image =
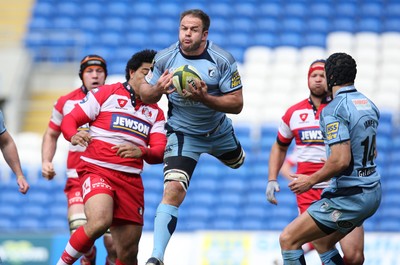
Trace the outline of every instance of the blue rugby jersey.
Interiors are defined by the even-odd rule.
[[[4,121],[4,117],[2,112],[0,109],[0,134],[3,134],[6,130],[5,124]]]
[[[163,72],[168,68],[171,73],[175,69],[186,64],[194,66],[198,71],[208,87],[208,93],[216,96],[226,94],[242,88],[241,79],[237,67],[237,63],[231,54],[209,41],[205,50],[200,56],[187,56],[181,53],[178,42],[163,50],[156,54],[153,72],[151,79],[149,83],[153,85],[155,84]],[[201,103],[182,97],[176,92],[168,95],[169,105],[168,118],[167,123],[175,130],[190,134],[205,134],[215,129],[226,114],[212,109]]]
[[[351,144],[352,160],[348,168],[338,176],[334,176],[331,183],[331,188],[355,187],[353,186],[367,187],[380,180],[380,176],[376,169],[375,158],[377,127],[378,127],[380,114],[378,109],[374,103],[364,95],[356,90],[354,86],[348,86],[339,89],[334,98],[323,110],[320,120],[320,125],[324,138],[325,142],[328,146],[349,140]],[[327,158],[330,153],[329,146],[327,149]]]

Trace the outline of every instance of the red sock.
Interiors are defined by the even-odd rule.
[[[124,265],[126,264],[122,263],[117,257],[116,262],[115,264],[118,265]],[[136,263],[133,265],[137,265],[137,260]]]
[[[63,262],[67,264],[73,264],[83,253],[87,253],[92,247],[94,245],[94,241],[89,238],[86,234],[83,228],[83,226],[81,226],[72,234],[68,243],[60,259]]]

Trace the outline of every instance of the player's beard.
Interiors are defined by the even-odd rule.
[[[180,43],[181,49],[186,53],[191,53],[196,51],[199,50],[201,43],[201,41],[197,42],[191,42],[193,43],[189,45]]]
[[[310,90],[311,95],[317,98],[325,98],[327,95],[327,91],[324,91],[320,93],[314,93],[314,92]]]

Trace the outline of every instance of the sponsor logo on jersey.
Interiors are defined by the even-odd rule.
[[[132,117],[128,116],[124,116],[120,114],[113,114],[112,116],[111,125],[111,129],[132,134],[133,134],[142,138],[147,138],[150,132],[150,130],[151,126],[147,123],[142,120]]]
[[[326,125],[326,134],[327,140],[329,140],[336,139],[339,126],[339,122],[334,122]]]
[[[232,74],[231,81],[231,88],[233,88],[241,85],[241,79],[238,71],[236,71]]]
[[[369,99],[364,98],[362,99],[352,99],[353,104],[354,104],[358,111],[359,110],[367,110],[371,109],[371,105],[369,101],[367,100]]]
[[[308,117],[308,113],[303,113],[299,115],[300,119],[304,122],[307,118]]]
[[[342,214],[340,211],[336,210],[334,210],[331,214],[331,220],[335,222],[339,219]]]
[[[121,107],[119,108],[124,108],[128,101],[125,99],[117,99],[118,105]]]
[[[303,130],[299,130],[299,135],[300,139],[303,144],[324,144],[322,132],[318,129],[307,129]]]
[[[99,88],[94,88],[90,91],[94,94],[97,93],[99,90]]]

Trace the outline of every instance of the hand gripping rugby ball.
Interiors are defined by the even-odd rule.
[[[190,65],[183,65],[175,69],[175,70],[173,74],[173,85],[176,89],[177,92],[182,96],[184,96],[182,91],[186,90],[188,92],[185,96],[189,96],[191,91],[190,92],[190,88],[188,84],[190,83],[194,86],[194,80],[197,79],[201,80],[201,77],[199,73],[196,68]]]

